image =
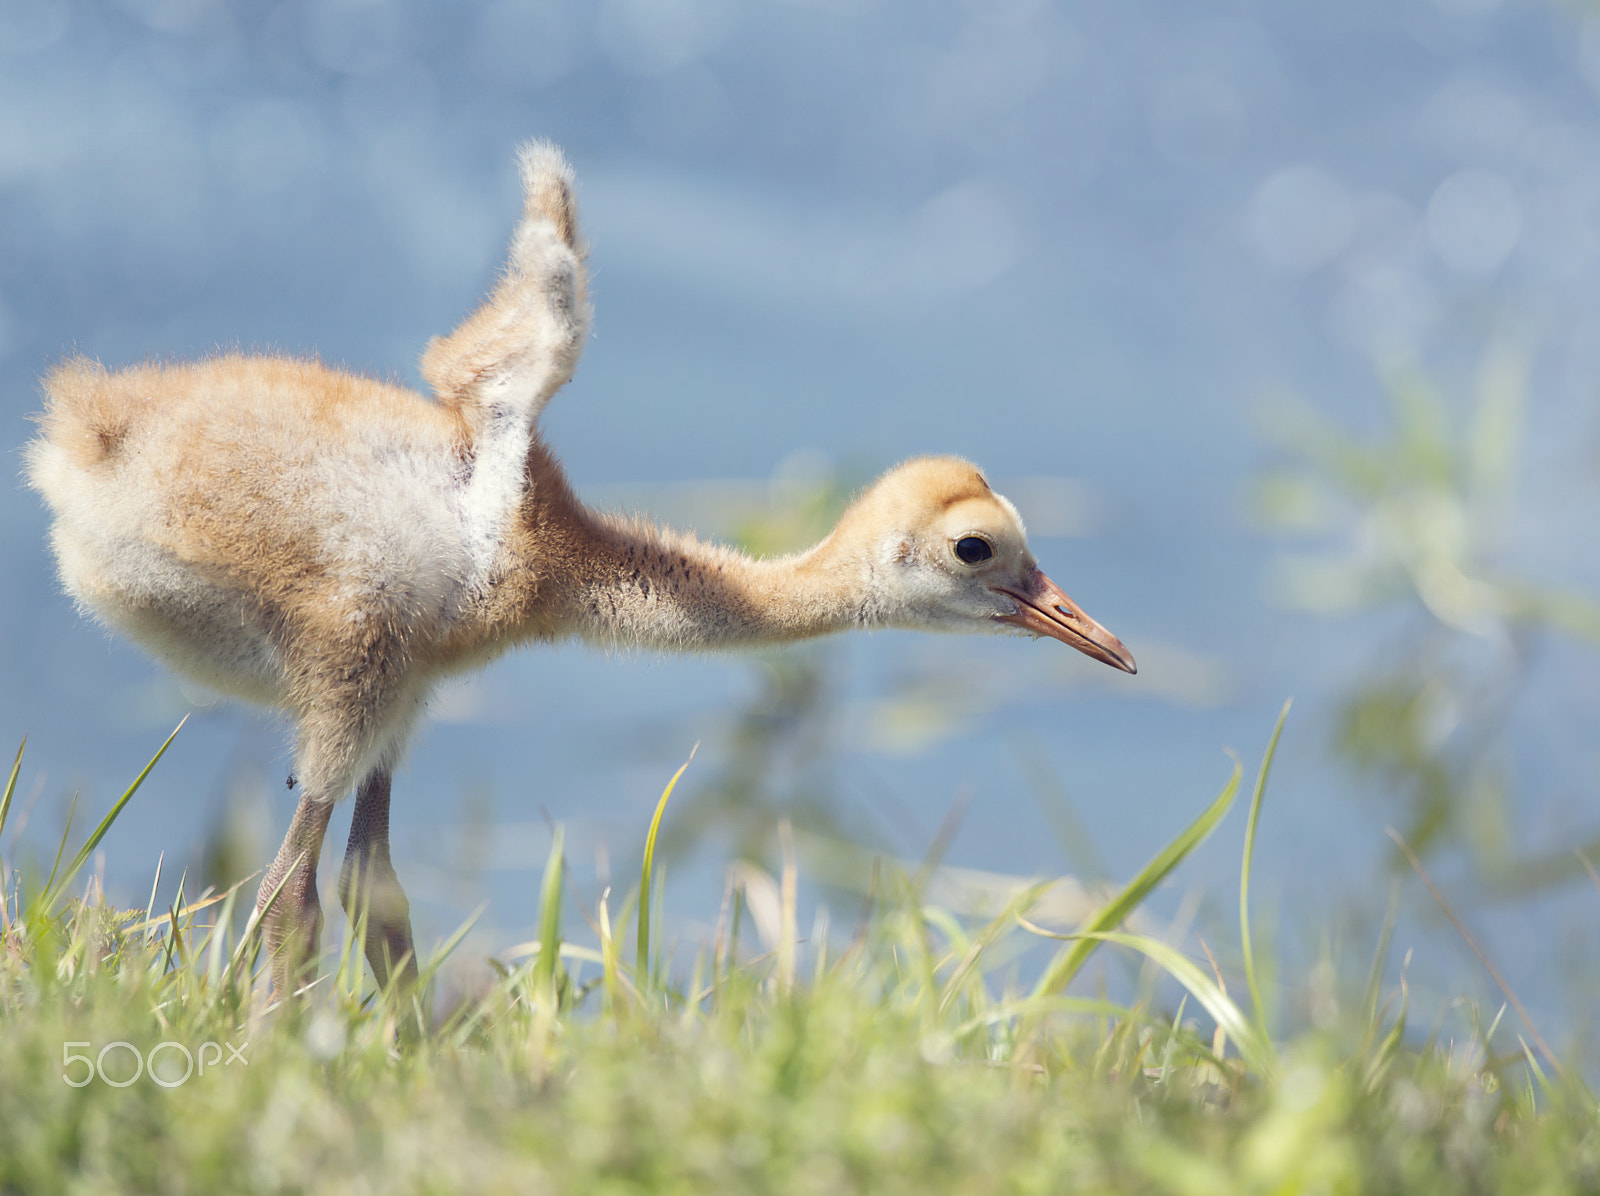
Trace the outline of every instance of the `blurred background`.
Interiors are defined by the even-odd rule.
[[[701,746],[668,814],[668,924],[691,946],[707,933],[730,855],[772,865],[777,819],[794,820],[803,873],[848,925],[872,854],[911,860],[942,850],[940,901],[978,916],[1015,877],[1126,878],[1212,799],[1239,752],[1252,773],[1283,699],[1296,698],[1262,821],[1255,892],[1296,978],[1325,955],[1365,958],[1394,886],[1414,983],[1500,1000],[1398,857],[1384,827],[1404,833],[1554,1038],[1587,1035],[1600,899],[1582,863],[1600,856],[1600,494],[1600,23],[1579,5],[1508,0],[1121,0],[499,1],[321,0],[250,6],[195,0],[0,0],[0,436],[16,479],[42,372],[74,350],[111,365],[239,347],[294,353],[416,385],[419,351],[472,308],[492,281],[518,208],[513,146],[531,135],[560,142],[579,175],[598,318],[577,377],[548,410],[546,429],[584,496],[773,552],[805,542],[877,470],[923,451],[967,454],[1019,505],[1045,570],[1130,646],[1142,671],[1126,679],[1053,643],[878,634],[746,658],[610,657],[573,646],[527,651],[442,690],[395,788],[395,855],[427,944],[489,902],[471,942],[480,955],[531,936],[551,821],[566,823],[577,894],[628,884],[656,796],[696,742]],[[29,739],[6,856],[50,858],[76,791],[80,833],[108,807],[184,713],[195,715],[102,847],[111,898],[143,907],[162,854],[170,886],[234,881],[268,861],[294,804],[283,723],[191,688],[77,615],[55,586],[40,501],[16,480],[0,490],[0,746]],[[1153,906],[1225,928],[1236,911],[1241,811]]]

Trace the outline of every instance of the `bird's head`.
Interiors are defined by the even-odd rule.
[[[1133,657],[1118,639],[1079,608],[1039,567],[1028,546],[1022,521],[1011,503],[993,489],[974,465],[953,456],[910,460],[885,474],[845,512],[835,533],[836,548],[847,548],[871,577],[871,590],[881,598],[881,621],[898,626],[947,631],[997,630],[1048,636],[1127,673],[1137,672]]]

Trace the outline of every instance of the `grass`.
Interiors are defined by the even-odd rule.
[[[1028,917],[1043,886],[1025,886],[992,922],[971,926],[922,900],[926,874],[880,870],[869,906],[846,939],[799,939],[793,847],[785,846],[774,942],[748,943],[754,869],[734,872],[711,940],[683,968],[661,944],[662,882],[651,856],[671,784],[656,809],[637,888],[614,908],[609,890],[595,907],[593,946],[562,940],[563,838],[556,834],[541,889],[540,940],[506,952],[492,984],[439,1015],[368,990],[348,928],[333,966],[304,1001],[272,1007],[261,990],[258,936],[231,932],[240,889],[174,899],[133,912],[65,894],[136,783],[66,868],[33,885],[0,866],[0,1192],[410,1192],[1144,1192],[1200,1193],[1594,1191],[1600,1184],[1597,1106],[1580,1081],[1518,1045],[1502,1021],[1460,1005],[1426,1038],[1409,1028],[1407,992],[1383,992],[1385,933],[1364,986],[1335,994],[1353,1011],[1274,1034],[1263,944],[1252,943],[1248,917],[1251,850],[1277,736],[1275,729],[1252,794],[1241,874],[1242,985],[1185,946],[1118,927],[1221,821],[1237,797],[1241,768],[1187,828],[1075,933],[1047,930]],[[1110,951],[1148,960],[1123,998],[1084,989],[1088,963]],[[1051,952],[1024,986],[1016,962],[1026,948]],[[0,796],[0,833],[21,771],[21,753]],[[637,945],[630,967],[618,943],[632,916]]]

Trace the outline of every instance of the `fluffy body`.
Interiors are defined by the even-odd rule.
[[[589,316],[571,173],[554,148],[537,143],[521,151],[526,202],[503,277],[486,302],[449,336],[430,343],[422,365],[435,397],[298,359],[228,355],[193,363],[148,363],[115,372],[78,357],[49,374],[40,436],[28,449],[28,476],[56,515],[51,538],[65,587],[83,607],[181,672],[232,696],[288,709],[294,722],[302,804],[257,900],[283,982],[313,954],[321,922],[314,873],[330,805],[356,787],[357,806],[339,889],[348,909],[368,901],[374,927],[365,947],[378,977],[415,975],[406,905],[387,855],[389,778],[436,681],[528,640],[581,637],[595,643],[696,651],[796,640],[843,629],[896,626],[943,630],[1021,630],[1054,636],[1131,671],[1125,650],[1039,573],[1015,509],[969,463],[949,457],[913,460],[884,476],[848,509],[831,535],[805,553],[766,561],[582,505],[535,427],[539,411],[575,368]],[[988,547],[977,563],[956,554],[975,537]]]

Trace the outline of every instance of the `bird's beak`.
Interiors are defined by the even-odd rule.
[[[999,621],[1014,625],[1037,635],[1056,639],[1095,659],[1131,674],[1138,672],[1135,661],[1124,645],[1110,632],[1090,617],[1058,586],[1039,570],[1035,569],[1028,581],[1026,591],[1004,587],[993,587],[995,591],[1012,599],[1017,607],[1015,614],[996,616]]]

